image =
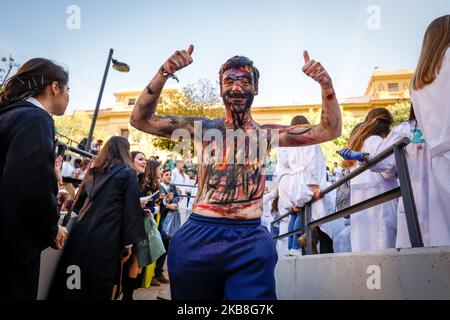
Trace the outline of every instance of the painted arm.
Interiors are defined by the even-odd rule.
[[[162,137],[170,138],[174,130],[183,128],[189,130],[192,136],[194,129],[194,122],[208,120],[207,118],[199,117],[157,116],[155,113],[161,92],[168,78],[159,71],[140,95],[133,109],[130,120],[130,124],[138,130]],[[191,44],[187,50],[178,50],[167,59],[163,65],[164,70],[172,74],[184,68],[193,62],[192,57],[194,46]]]
[[[342,127],[342,123],[340,110],[331,79],[324,67],[320,63],[310,59],[308,52],[304,50],[304,56],[305,64],[302,69],[305,74],[312,78],[320,84],[322,92],[322,111],[320,124],[316,125],[278,126],[279,132],[279,146],[284,147],[291,147],[316,144],[335,139],[341,135]]]

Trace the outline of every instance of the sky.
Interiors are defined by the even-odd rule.
[[[10,1],[0,0],[0,56],[12,56],[21,63],[35,57],[49,58],[67,67],[70,74],[70,99],[68,111],[94,108],[97,98],[109,50],[114,48],[114,58],[130,65],[130,73],[121,73],[110,68],[101,104],[102,109],[114,105],[114,92],[141,89],[145,87],[165,60],[176,50],[194,45],[193,64],[176,73],[181,83],[169,79],[166,88],[179,88],[206,78],[216,83],[220,65],[233,55],[245,55],[251,59],[260,72],[259,94],[255,99],[254,105],[309,103],[320,100],[320,86],[302,73],[301,68],[304,63],[302,52],[308,50],[311,58],[321,62],[332,78],[338,98],[362,96],[375,66],[385,70],[414,69],[417,63],[425,30],[433,19],[450,13],[450,0],[310,0],[183,0],[148,1],[84,0],[20,0]]]

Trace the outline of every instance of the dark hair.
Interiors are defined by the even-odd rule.
[[[45,91],[46,87],[50,85],[55,81],[62,87],[65,87],[69,81],[68,72],[60,66],[49,60],[41,58],[36,58],[29,60],[20,67],[15,75],[9,78],[0,90],[0,108],[14,103],[21,100],[24,100],[30,97],[35,97],[40,95]]]
[[[226,61],[221,67],[219,71],[219,81],[221,92],[222,90],[222,77],[224,72],[229,69],[236,68],[241,68],[247,66],[249,67],[252,73],[255,84],[255,90],[257,91],[258,87],[259,77],[259,72],[257,68],[253,65],[253,61],[248,58],[244,56],[240,56],[236,55]]]
[[[82,159],[80,158],[76,158],[74,161],[74,167],[78,169],[79,167],[80,169],[81,165]]]
[[[127,139],[119,136],[112,136],[106,143],[95,160],[94,161],[94,165],[92,169],[92,173],[96,172],[100,172],[105,173],[113,164],[123,163],[133,169],[133,165],[131,161],[130,149],[130,145]]]
[[[145,176],[145,172],[143,173],[138,174],[138,185],[140,192],[143,192],[145,189],[146,181]],[[143,152],[137,151],[132,151],[131,154],[131,158],[134,165],[134,160],[137,155],[140,154],[144,155],[145,158],[145,154]]]
[[[166,172],[171,172],[173,171],[169,168],[171,167],[164,167],[162,173],[164,174]]]
[[[394,121],[392,114],[387,109],[383,108],[376,108],[371,110],[370,110],[363,123],[356,129],[352,133],[349,139],[348,144],[348,148],[357,151],[361,151],[364,141],[369,137],[375,135],[382,136],[386,136],[389,134],[391,125]],[[343,166],[347,168],[351,167],[356,161],[354,160],[343,160]]]
[[[302,115],[298,115],[291,119],[291,125],[310,124],[309,123],[308,119],[304,116]]]
[[[273,200],[271,206],[271,212],[279,211],[278,210],[278,206],[279,198],[278,194]]]
[[[416,121],[415,111],[414,110],[412,102],[410,105],[410,113],[408,121]]]
[[[151,160],[147,162],[147,163],[145,175],[146,179],[146,182],[152,192],[158,191],[160,187],[160,183],[156,177],[156,169],[162,164],[158,161],[154,160]]]

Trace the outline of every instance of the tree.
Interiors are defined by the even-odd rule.
[[[79,111],[74,113],[73,115],[66,115],[59,117],[55,117],[55,122],[56,132],[78,143],[84,138],[86,138],[90,129],[91,119],[87,113],[83,111]],[[96,127],[94,134],[95,139],[101,139],[105,141],[111,137],[107,133],[100,129]],[[76,145],[72,145],[72,146],[76,147]]]
[[[219,105],[220,97],[217,83],[213,86],[208,79],[200,79],[197,83],[188,85],[189,86],[183,88],[181,92],[173,90],[161,95],[156,112],[157,115],[193,116],[198,116],[210,118],[218,118],[224,116],[224,108]],[[152,140],[153,145],[158,149],[164,150],[172,152],[177,142],[167,138],[154,137]],[[191,150],[193,150],[193,143],[191,143]]]
[[[3,86],[3,85],[8,78],[9,75],[14,68],[18,68],[21,64],[16,63],[10,54],[9,58],[3,57],[0,58],[0,60],[3,64],[4,66],[0,68],[0,90]]]
[[[396,103],[396,104],[388,106],[387,108],[392,114],[394,118],[394,122],[393,125],[397,125],[402,122],[408,121],[410,114],[411,103],[406,101],[404,102]]]
[[[321,148],[323,152],[328,166],[331,168],[334,162],[341,163],[343,159],[335,152],[345,147],[351,132],[355,125],[363,120],[363,118],[357,117],[351,112],[347,111],[343,111],[341,108],[342,120],[342,135],[337,139],[320,144]],[[303,114],[309,121],[311,124],[315,124],[320,123],[321,114],[321,110],[314,111],[311,107],[307,113]],[[283,116],[281,122],[283,124],[290,124],[292,118],[288,116]]]

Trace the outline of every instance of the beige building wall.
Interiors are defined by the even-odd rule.
[[[375,68],[373,73],[368,82],[367,88],[363,96],[347,98],[339,98],[339,102],[345,111],[350,111],[356,116],[364,117],[370,109],[377,107],[385,107],[399,102],[410,101],[409,90],[409,83],[413,75],[414,70],[383,71],[379,68]],[[103,130],[112,135],[119,135],[128,137],[129,123],[130,115],[141,90],[134,91],[125,91],[114,93],[116,100],[114,105],[110,108],[100,110],[98,116],[96,127]],[[315,104],[305,104],[270,106],[252,106],[252,112],[253,118],[259,123],[264,124],[271,123],[278,124],[283,117],[293,117],[299,114],[307,112],[311,108],[315,110],[321,109],[321,103]],[[163,94],[176,89],[163,90]],[[93,110],[89,110],[88,115],[93,116]]]

